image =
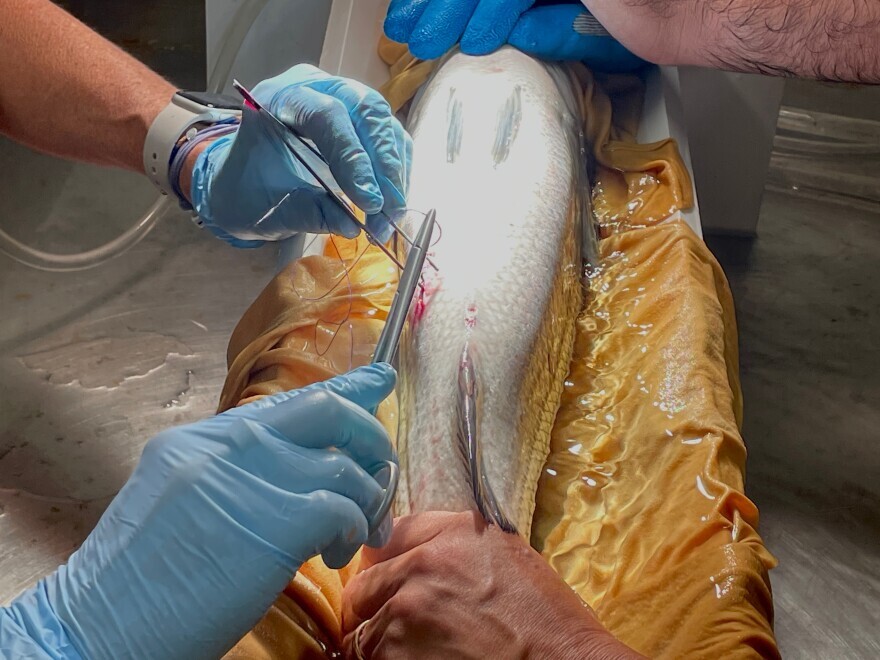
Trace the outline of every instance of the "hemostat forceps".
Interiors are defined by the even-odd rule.
[[[387,317],[385,325],[377,343],[372,362],[391,362],[396,354],[406,319],[418,286],[429,248],[436,220],[436,211],[432,209],[428,213],[413,242]],[[395,461],[387,461],[386,466],[389,471],[388,485],[385,489],[385,495],[378,508],[370,521],[370,533],[377,529],[389,512],[396,494],[399,478],[399,467]]]
[[[238,80],[233,80],[233,86],[248,104],[261,115],[267,117],[275,127],[283,144],[294,157],[309,173],[328,194],[331,198],[346,214],[349,218],[367,234],[371,243],[378,247],[399,268],[403,269],[403,265],[366,224],[359,219],[351,207],[315,170],[289,141],[291,137],[296,140],[299,145],[306,148],[325,164],[327,163],[323,156],[294,130],[288,126],[258,102],[248,90]],[[274,209],[270,209],[267,215],[271,214]]]

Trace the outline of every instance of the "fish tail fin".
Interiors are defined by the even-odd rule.
[[[504,513],[499,505],[486,473],[478,433],[478,408],[479,394],[476,367],[468,341],[466,342],[460,359],[458,375],[458,447],[464,463],[466,478],[472,493],[476,508],[488,523],[495,524],[506,532],[516,534],[517,529]]]

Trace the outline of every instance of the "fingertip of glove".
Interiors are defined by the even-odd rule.
[[[397,373],[395,369],[391,364],[384,362],[379,362],[370,366],[374,367],[379,374],[391,381],[396,381]]]
[[[472,56],[481,56],[490,54],[498,50],[505,44],[505,40],[500,39],[495,35],[479,32],[481,33],[473,34],[466,33],[461,39],[460,46],[462,53]]]
[[[360,233],[361,229],[353,222],[348,218],[346,218],[346,222],[343,222],[338,228],[338,233],[347,239],[355,239]]]
[[[396,383],[397,373],[393,366],[384,362],[378,362],[362,367],[351,373],[354,375],[362,375],[366,380],[372,377],[377,378],[382,385],[388,385],[392,386]]]
[[[374,215],[367,219],[367,223],[370,229],[377,238],[377,239],[383,243],[387,243],[390,239],[394,232],[393,227],[380,215]]]
[[[356,205],[368,215],[372,215],[381,211],[385,203],[384,198],[376,180],[369,180],[355,182],[356,194],[356,199],[353,199]]]
[[[408,45],[412,55],[419,59],[429,61],[441,58],[450,48],[445,45],[439,45],[431,41],[425,41],[413,39]]]
[[[386,36],[393,41],[397,43],[406,43],[408,35],[403,22],[396,16],[389,13],[383,25],[383,29]]]

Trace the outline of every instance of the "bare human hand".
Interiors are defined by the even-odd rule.
[[[354,658],[356,636],[363,658],[577,658],[581,660],[619,660],[639,657],[604,629],[588,606],[556,574],[544,559],[520,538],[488,525],[476,514],[433,512],[397,519],[391,542],[381,550],[365,548],[361,565],[368,567],[346,586],[343,601],[343,625],[347,655]]]

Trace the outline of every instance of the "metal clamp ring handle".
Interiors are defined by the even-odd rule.
[[[377,531],[390,511],[395,497],[398,485],[400,472],[399,467],[396,462],[389,460],[384,462],[389,471],[389,476],[387,485],[384,490],[385,494],[376,511],[369,522],[369,534],[372,535]]]

